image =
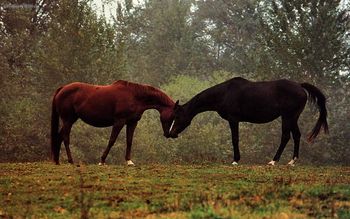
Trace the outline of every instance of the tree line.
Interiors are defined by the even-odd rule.
[[[326,92],[329,114],[330,136],[321,135],[313,145],[307,144],[305,137],[316,121],[317,111],[307,106],[299,121],[302,133],[301,158],[304,163],[350,164],[350,150],[347,143],[350,138],[350,104],[349,100],[350,88],[350,36],[349,2],[336,0],[287,1],[283,0],[147,0],[137,3],[131,0],[118,1],[116,10],[110,13],[98,11],[91,0],[22,0],[4,0],[0,5],[0,133],[1,162],[49,160],[50,98],[57,87],[75,81],[97,84],[108,84],[120,79],[149,84],[162,89],[173,98],[183,103],[202,90],[233,77],[238,76],[253,80],[271,80],[283,78],[312,83]],[[228,124],[212,113],[205,113],[196,118],[189,130],[176,140],[163,139],[157,112],[150,111],[145,114],[136,131],[133,152],[134,160],[139,163],[156,162],[227,162],[231,160],[232,154]],[[271,159],[280,139],[280,120],[269,124],[261,125],[242,124],[241,137],[242,162],[265,162]],[[97,162],[108,141],[109,130],[92,128],[80,122],[72,128],[72,154],[85,162]],[[121,163],[125,149],[125,135],[121,134],[109,157],[111,163]],[[283,157],[288,160],[291,155],[288,145]]]

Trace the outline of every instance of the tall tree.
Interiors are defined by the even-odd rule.
[[[349,33],[349,7],[344,7],[339,0],[320,0],[304,1],[306,0],[292,1],[275,0],[273,1],[261,1],[258,7],[261,27],[260,40],[263,46],[264,58],[261,66],[265,71],[272,72],[276,75],[295,78],[312,76],[312,78],[325,79],[331,81],[339,76],[344,72],[349,72],[350,60]]]
[[[258,27],[256,10],[255,10],[257,1],[253,0],[236,0],[232,1],[222,0],[217,1],[213,0],[208,0],[206,1],[198,1],[198,10],[196,10],[196,19],[205,23],[204,32],[205,36],[209,39],[208,46],[210,49],[210,54],[215,60],[215,68],[241,73],[251,73],[256,72],[255,57],[257,29]]]
[[[208,57],[204,41],[201,37],[200,24],[193,22],[191,7],[193,6],[192,0],[168,0],[164,1],[156,0],[148,0],[144,5],[140,12],[142,22],[138,31],[132,34],[136,46],[134,51],[128,53],[134,72],[130,72],[135,75],[138,80],[142,80],[150,83],[159,84],[168,80],[172,75],[181,74],[195,74],[199,72],[207,72],[211,67],[210,57]]]
[[[80,1],[60,0],[57,5],[57,9],[52,12],[50,20],[50,25],[45,36],[40,41],[40,47],[36,50],[35,57],[35,61],[42,64],[37,66],[37,71],[42,72],[41,78],[45,81],[50,81],[55,84],[60,84],[75,81],[81,81],[93,83],[108,83],[118,79],[122,76],[117,60],[116,35],[114,27],[106,21],[104,17],[99,18],[89,5],[89,1]]]
[[[52,1],[42,0],[26,0],[22,1],[6,0],[0,4],[0,35],[1,39],[0,46],[0,54],[6,58],[7,63],[12,70],[18,70],[30,64],[30,57],[32,48],[36,45],[37,38],[46,31],[49,20],[48,18],[50,13],[54,8],[57,2],[56,0]]]

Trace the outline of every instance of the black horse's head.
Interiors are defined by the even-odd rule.
[[[181,133],[185,128],[191,124],[191,119],[186,110],[182,105],[179,105],[179,101],[177,101],[174,107],[174,113],[175,117],[173,122],[171,125],[169,132],[170,137],[173,138],[177,138],[179,133]]]

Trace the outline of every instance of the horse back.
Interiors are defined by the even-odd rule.
[[[110,85],[103,86],[99,85],[94,85],[78,82],[65,85],[57,94],[55,99],[60,115],[67,118],[80,118],[87,123],[96,126],[111,126],[116,116],[127,116],[129,111],[135,111],[134,96],[123,83],[114,83]]]
[[[77,103],[91,99],[98,98],[99,102],[103,101],[110,102],[108,101],[114,102],[118,99],[128,99],[128,100],[132,99],[132,93],[126,87],[124,82],[120,83],[118,81],[110,85],[93,85],[85,83],[79,82],[75,82],[65,85],[60,91],[57,95],[57,99],[69,99]]]
[[[258,82],[234,80],[227,84],[225,94],[223,101],[224,108],[232,115],[236,116],[239,120],[251,122],[262,123],[271,121],[282,115],[296,114],[302,111],[307,100],[307,95],[301,85],[295,82],[287,80],[266,81]]]

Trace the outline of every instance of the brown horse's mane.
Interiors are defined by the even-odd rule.
[[[136,95],[145,96],[143,95],[147,94],[151,95],[157,98],[162,103],[167,106],[172,106],[174,105],[174,101],[167,95],[159,89],[149,85],[144,84],[140,84],[127,81],[123,80],[120,80],[116,81],[112,84],[121,84],[125,86],[133,88],[133,89],[136,93]]]

